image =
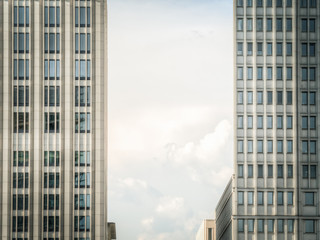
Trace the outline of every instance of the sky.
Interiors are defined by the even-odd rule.
[[[233,158],[233,118],[233,85],[232,0],[108,0],[109,50],[109,104],[108,208],[108,220],[116,222],[117,240],[194,240],[202,219],[214,218],[214,210],[224,189],[232,174]]]

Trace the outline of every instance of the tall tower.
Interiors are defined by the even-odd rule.
[[[234,164],[235,172],[233,184],[232,207],[232,239],[319,239],[320,220],[319,161],[319,147],[318,138],[320,126],[317,121],[319,117],[319,53],[320,27],[319,22],[320,6],[319,1],[313,0],[234,0],[234,46],[235,50],[234,65],[234,79],[235,105],[234,112],[235,122],[234,126],[235,140]]]
[[[21,239],[46,240],[57,239],[107,239],[107,85],[107,0],[4,0],[0,4],[0,239],[12,240]]]

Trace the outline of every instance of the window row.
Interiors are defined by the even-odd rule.
[[[91,114],[89,112],[87,113],[82,112],[80,113],[75,113],[75,133],[90,133],[91,130],[90,117]]]
[[[44,166],[58,166],[56,167],[60,166],[60,152],[58,151],[44,151]]]
[[[267,205],[273,205],[274,203],[274,193],[273,191],[263,192],[265,191],[260,191],[256,192],[256,199],[255,199],[254,194],[255,196],[255,192],[251,191],[248,191],[245,199],[245,192],[241,191],[238,191],[237,199],[238,201],[238,205],[242,205],[246,204],[249,205],[253,205],[255,200],[256,202],[257,205],[264,205],[266,201]],[[293,205],[293,193],[292,191],[286,192],[287,196],[285,200],[284,201],[284,196],[285,192],[281,191],[277,191],[277,205],[284,205],[285,202],[288,205]]]
[[[29,114],[27,111],[26,113],[22,112],[16,113],[18,112],[14,112],[13,117],[13,132],[16,133],[29,133]]]
[[[301,117],[302,119],[302,129],[305,130],[309,129],[312,130],[316,129],[316,124],[317,124],[316,120],[316,116],[303,116]]]
[[[13,194],[12,203],[12,210],[28,210],[28,203],[29,201],[28,194]]]
[[[237,7],[242,7],[244,6],[244,2],[246,3],[246,7],[253,7],[253,2],[255,1],[256,7],[263,7],[265,1],[265,6],[268,7],[272,7],[273,5],[273,0],[265,0],[267,1],[260,0],[237,0]],[[276,0],[276,7],[292,7],[292,0]],[[309,0],[314,2],[316,0]],[[302,0],[300,1],[304,1],[306,0]]]
[[[45,112],[44,115],[45,120],[44,123],[44,132],[47,133],[59,133],[60,131],[60,113],[50,112]]]
[[[276,174],[277,178],[283,178],[284,176],[284,166],[283,164],[279,164],[277,165]],[[272,164],[268,164],[266,170],[266,174],[268,178],[273,178],[274,176],[274,168]],[[252,164],[248,164],[247,167],[247,172],[246,174],[247,178],[253,178],[254,174],[254,167]],[[257,169],[257,177],[259,178],[263,178],[264,176],[264,165],[262,164],[258,164]],[[243,178],[244,176],[244,165],[242,164],[238,164],[238,170],[237,168],[239,178]],[[292,178],[293,176],[293,165],[289,164],[287,166],[287,178]]]
[[[59,59],[55,60],[51,59],[47,60],[48,59],[44,60],[44,76],[45,80],[48,80],[48,77],[51,80],[59,80],[60,78],[60,61]]]
[[[308,67],[302,67],[301,70],[301,80],[304,81],[315,81],[316,77],[316,69],[315,67],[311,67],[307,68]]]
[[[90,22],[91,24],[90,17],[90,7],[75,7],[75,27],[90,27]],[[80,20],[79,18],[80,15]]]
[[[302,20],[301,18],[301,31],[304,32],[315,32],[316,26],[316,19],[312,18],[308,19],[307,18],[303,18]]]
[[[59,210],[59,194],[44,194],[43,203],[43,209],[46,210]]]
[[[311,178],[312,179],[316,179],[317,177],[317,165],[303,165],[302,168],[302,177],[305,179]]]
[[[18,106],[29,106],[29,86],[14,86],[13,101],[15,107]]]
[[[258,115],[256,119],[255,125],[257,129],[263,129],[264,127],[264,115]],[[276,118],[276,128],[279,129],[283,129],[284,127],[284,117],[281,115],[277,115]],[[247,129],[253,129],[254,125],[253,115],[248,115],[246,121],[246,125]],[[243,129],[244,127],[244,116],[242,115],[238,115],[237,118],[237,128],[239,129]],[[272,115],[268,115],[267,117],[266,115],[266,125],[267,129],[273,129],[273,117]],[[287,116],[286,119],[286,128],[288,129],[292,129],[292,116]],[[317,118],[313,117],[310,117],[310,129],[315,129],[315,124],[316,124],[315,119]],[[303,121],[307,117],[303,117]],[[314,127],[314,128],[311,128],[311,126]]]
[[[60,87],[58,86],[49,86],[51,87],[45,86],[44,89],[44,105],[45,107],[50,106],[60,106]]]
[[[257,140],[255,146],[253,140],[247,140],[247,144],[246,149],[247,147],[247,153],[264,153],[264,148],[266,148],[268,154],[269,153],[273,153],[273,140],[266,140],[268,141],[261,140]],[[291,140],[287,140],[286,149],[284,149],[284,141],[282,140],[277,140],[276,143],[276,153],[277,153],[281,154],[285,152],[289,154],[293,153],[293,141]],[[237,152],[240,153],[244,153],[244,141],[242,140],[238,140],[237,145]],[[316,146],[315,141],[310,141],[313,143],[312,146],[312,152],[309,152],[315,154],[315,148]],[[303,143],[304,145],[304,141],[303,140],[302,148],[304,148]],[[303,154],[304,153],[304,149],[302,149]]]
[[[14,53],[29,53],[29,42],[30,44],[29,37],[29,33],[14,33]]]
[[[90,166],[91,162],[90,164],[90,151],[75,151],[75,165],[76,167],[81,166],[79,167],[86,166]]]
[[[86,172],[79,172],[81,173],[76,172],[75,175],[75,188],[83,188],[87,187],[85,188],[90,188],[90,172],[84,173]]]
[[[80,80],[85,80],[87,77],[87,80],[90,80],[91,75],[90,70],[90,60],[75,60],[75,79],[78,80],[80,76]]]
[[[264,49],[263,43],[259,42],[257,44],[257,49],[254,49],[254,47],[253,42],[247,42],[246,49],[246,55],[249,56],[253,56],[254,50],[256,50],[257,57],[258,56],[262,56],[264,51],[265,51],[267,56],[272,56],[273,54],[273,43],[271,42],[267,42]],[[292,56],[293,48],[292,42],[287,42],[285,43],[281,42],[277,42],[276,45],[276,56],[284,56],[284,45],[285,47],[285,55],[288,56]],[[239,56],[243,56],[244,52],[244,43],[242,42],[237,42],[237,55]]]
[[[74,197],[74,210],[86,210],[84,209],[90,210],[90,194],[75,194]]]
[[[54,173],[50,172],[50,173],[45,172],[44,175],[44,188],[59,188],[60,186],[60,174],[58,173]]]
[[[44,21],[45,27],[59,27],[60,25],[60,7],[57,6],[57,7],[50,6],[50,7],[45,6],[44,11]]]
[[[86,86],[76,86],[75,89],[75,104],[76,108],[78,106],[82,107],[86,106],[89,107],[90,105],[90,101],[91,95],[90,88],[91,90],[90,86],[84,87]]]
[[[292,219],[285,220],[283,219],[276,219],[278,220],[272,219],[256,219],[258,220],[252,219],[248,219],[246,220],[242,219],[238,219],[238,232],[244,232],[245,228],[245,222],[247,223],[246,228],[247,232],[252,233],[255,231],[257,231],[258,233],[262,233],[266,232],[270,233],[274,233],[275,224],[273,223],[277,222],[277,232],[280,233],[284,233],[286,226],[286,232],[291,233],[295,232],[294,231],[294,220]],[[255,225],[255,221],[257,222],[256,226]],[[255,230],[255,226],[257,229],[257,230]],[[286,221],[286,225],[285,227],[285,223]]]
[[[88,53],[90,53],[90,46],[91,42],[90,37],[90,33],[84,34],[86,33],[76,33],[75,36],[75,53],[79,53],[83,54],[87,52]],[[79,43],[79,39],[80,41],[80,46]],[[79,37],[80,34],[80,39]]]
[[[59,216],[43,216],[43,231],[46,232],[59,232]]]
[[[29,151],[13,151],[13,165],[14,167],[17,166],[21,167],[26,166],[26,167],[29,166]]]
[[[301,43],[301,56],[305,57],[309,56],[314,57],[316,56],[316,43]]]
[[[44,49],[45,53],[60,53],[60,33],[45,33],[44,36]]]
[[[258,66],[256,69],[256,75],[255,75],[257,80],[262,80],[266,77],[266,80],[272,80],[274,79],[273,72],[273,67],[268,67],[265,69],[262,67]],[[292,67],[286,67],[284,68],[280,66],[279,66],[277,67],[276,68],[276,80],[283,80],[284,78],[284,72],[286,75],[286,80],[292,80]],[[253,80],[254,76],[254,68],[252,67],[247,67],[246,78],[248,80]],[[238,67],[237,70],[237,79],[239,80],[243,80],[244,78],[244,71],[243,67]],[[313,74],[315,79],[315,68],[310,68],[310,77],[312,77],[311,73],[312,74]]]
[[[283,97],[283,91],[276,91],[276,104],[278,105],[282,105],[284,104]],[[263,91],[257,91],[256,94],[256,99],[255,99],[257,104],[264,104]],[[271,105],[273,104],[273,91],[267,91],[266,94],[266,104]],[[247,97],[246,95],[247,104],[252,105],[250,104],[254,104],[254,98],[253,91],[247,91]],[[237,104],[241,105],[244,104],[244,96],[243,91],[238,91],[237,94]],[[286,91],[286,105],[292,105],[292,91]],[[307,106],[308,102],[308,92],[303,92],[302,95],[302,104]],[[314,105],[315,103],[315,92],[310,92],[310,105]]]
[[[14,70],[13,72],[14,76],[14,80],[29,80],[29,59],[23,60],[25,59],[18,59],[20,60],[14,59]]]
[[[86,215],[88,216],[74,216],[74,231],[76,232],[80,231],[81,232],[87,231],[88,233],[90,230],[90,216]]]
[[[318,141],[313,140],[307,141],[309,140],[303,140],[302,143],[302,153],[305,154],[316,154],[317,142]]]
[[[29,6],[23,7],[25,6],[14,6],[14,15],[13,13],[14,19],[14,27],[17,27],[19,24],[19,27],[29,27]]]
[[[12,232],[28,232],[28,216],[12,216]]]
[[[260,32],[264,31],[271,32],[273,31],[274,21],[275,23],[276,31],[281,33],[284,29],[284,20],[285,22],[285,26],[286,28],[285,30],[288,32],[292,32],[292,18],[286,18],[285,20],[283,18],[275,18],[277,19],[269,18],[265,19],[261,18],[256,18],[256,25],[254,26],[254,18],[247,18],[246,21],[246,31],[250,32],[254,30],[255,26],[255,31]],[[242,18],[238,18],[237,21],[237,31],[244,31],[244,19]]]
[[[18,173],[14,172],[13,175],[13,186],[14,190],[16,188],[26,188],[26,190],[29,186],[29,173],[25,172],[27,173]]]

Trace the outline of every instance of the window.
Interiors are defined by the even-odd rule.
[[[19,25],[20,27],[24,27],[24,8],[25,7],[21,6],[19,8]]]
[[[248,178],[252,178],[253,176],[253,165],[248,165]]]
[[[310,141],[310,154],[315,154],[316,152],[316,141]]]
[[[311,92],[310,91],[309,96],[310,105],[315,105],[316,101],[316,93],[315,92]]]
[[[292,105],[292,91],[287,91],[286,94],[287,92],[286,96],[287,94],[287,105]]]
[[[309,67],[309,80],[311,81],[315,81],[316,72],[315,67],[311,67],[310,69]]]
[[[287,204],[289,205],[293,205],[293,192],[289,192],[291,191],[287,192]]]
[[[300,0],[300,7],[305,8],[307,7],[307,1],[309,0]]]
[[[267,44],[267,56],[272,56],[272,44],[273,43],[269,42]]]
[[[283,178],[283,165],[282,164],[278,164],[277,169],[278,170],[277,173],[277,177],[279,178]]]
[[[257,27],[256,27],[258,32],[264,31],[263,30],[263,19],[262,18],[258,18],[257,21]]]
[[[284,220],[283,219],[279,219],[277,220],[278,224],[278,230],[277,228],[278,232],[279,233],[283,233],[284,231]]]
[[[313,206],[314,204],[314,192],[306,192],[305,195],[305,205],[309,206]]]
[[[277,0],[276,3],[277,8],[278,7],[282,7],[282,0]]]
[[[238,80],[242,80],[243,78],[243,68],[242,67],[238,67],[237,70],[237,78]]]
[[[283,117],[281,116],[277,116],[277,129],[282,129],[283,127]]]
[[[272,0],[267,0],[267,7],[272,7]]]
[[[287,56],[292,56],[292,43],[291,42],[287,42],[286,45],[286,52]]]
[[[272,153],[273,151],[273,141],[272,140],[268,140],[267,143],[267,151],[268,153]]]
[[[292,32],[292,18],[287,18],[286,21],[286,31],[288,32]]]
[[[257,44],[257,54],[258,56],[262,56],[263,54],[263,43],[259,42]]]
[[[287,140],[287,153],[293,153],[293,141],[291,140]]]
[[[315,165],[310,165],[310,178],[312,179],[316,179],[317,175],[317,166]]]
[[[314,8],[318,5],[316,5],[317,1],[315,0],[310,0],[309,5],[310,8]]]
[[[238,177],[241,178],[243,177],[243,164],[238,164]]]
[[[80,27],[85,27],[85,7],[80,7]]]
[[[272,68],[273,67],[267,67],[267,80],[272,80],[273,73]]]
[[[263,78],[263,68],[262,67],[258,67],[257,70],[257,80],[262,80]]]
[[[287,77],[287,80],[292,80],[292,67],[287,67],[287,75],[286,73]]]
[[[302,129],[308,129],[308,117],[306,116],[302,116]]]
[[[248,116],[247,119],[247,127],[248,129],[252,129],[253,127],[253,116],[251,115],[252,116]]]
[[[277,153],[283,153],[283,141],[281,140],[277,140]]]
[[[257,0],[257,7],[263,7],[263,0]]]
[[[248,80],[252,80],[253,78],[253,68],[252,67],[248,67],[247,70],[247,78]]]
[[[315,32],[315,19],[309,19],[309,31],[311,32]]]
[[[253,153],[253,141],[252,140],[248,140],[247,143],[247,152],[249,153]]]
[[[308,165],[303,165],[302,168],[302,174],[303,178],[308,178],[309,174],[309,170]]]
[[[263,219],[259,219],[257,220],[258,224],[258,233],[263,233],[264,231],[264,220]]]
[[[305,233],[314,233],[315,231],[315,220],[305,220]]]
[[[253,92],[252,91],[248,91],[247,94],[247,104],[253,104]]]
[[[258,178],[263,178],[263,165],[258,165]]]
[[[282,56],[282,51],[283,47],[282,43],[279,43],[279,42],[275,45],[277,46],[276,51],[277,56]]]
[[[238,232],[244,232],[244,219],[238,219]]]
[[[277,18],[276,21],[276,31],[278,32],[282,32],[282,27],[283,23],[282,22],[282,18]]]
[[[306,67],[302,67],[301,71],[302,75],[302,81],[307,81],[308,79],[308,68]]]
[[[303,154],[307,154],[308,152],[308,141],[302,141],[302,152]]]
[[[248,219],[248,232],[253,232],[254,230],[254,219]]]
[[[307,19],[301,19],[301,31],[303,32],[307,32],[308,30],[308,24]]]
[[[302,43],[301,46],[301,55],[303,56],[307,56],[308,54],[308,47],[307,43]]]
[[[262,129],[263,127],[263,116],[259,115],[258,117],[257,115],[257,127],[258,129]]]
[[[281,91],[277,91],[277,103],[278,105],[282,105],[283,103],[283,92]]]
[[[316,46],[315,43],[309,43],[309,56],[315,56],[315,54],[316,48],[315,50]]]
[[[278,191],[277,194],[277,204],[279,205],[283,205],[283,192],[282,191]]]
[[[238,192],[238,205],[243,205],[244,201],[243,199],[244,197],[244,193],[242,192]]]
[[[243,43],[242,42],[238,42],[237,45],[237,54],[238,56],[242,56],[243,54]]]
[[[268,205],[273,205],[273,192],[269,192],[267,193]]]
[[[267,103],[268,105],[272,104],[272,91],[267,91]]]
[[[243,31],[243,19],[242,18],[238,18],[237,21],[237,31]]]
[[[242,116],[238,116],[238,119],[237,124],[238,122],[237,127],[239,129],[243,129],[243,116],[241,115]]]
[[[268,165],[268,178],[272,178],[273,176],[273,165]]]
[[[253,0],[247,0],[247,7],[252,7],[253,3]]]
[[[292,129],[292,116],[287,116],[287,129]]]
[[[287,227],[288,233],[292,233],[294,229],[294,220],[293,219],[289,219],[287,225],[288,223]]]
[[[254,192],[250,191],[248,192],[247,193],[248,201],[248,205],[253,205],[253,196]]]
[[[238,140],[237,147],[238,154],[239,153],[243,153],[243,140]]]
[[[272,31],[272,18],[267,18],[267,31]]]
[[[258,192],[258,205],[263,205],[264,204],[264,200],[263,202],[264,199],[264,195],[263,192]]]
[[[252,48],[252,43],[247,43],[247,54],[248,56],[252,56],[253,49]]]
[[[283,75],[282,71],[282,67],[277,67],[277,80],[282,80],[282,75]]]
[[[267,222],[268,232],[270,233],[274,232],[274,220],[272,219],[268,219]]]

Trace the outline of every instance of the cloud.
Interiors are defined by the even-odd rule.
[[[180,197],[176,197],[164,196],[160,201],[160,202],[156,208],[156,212],[159,214],[164,215],[169,217],[174,218],[182,214],[183,211],[184,213],[184,199]]]

